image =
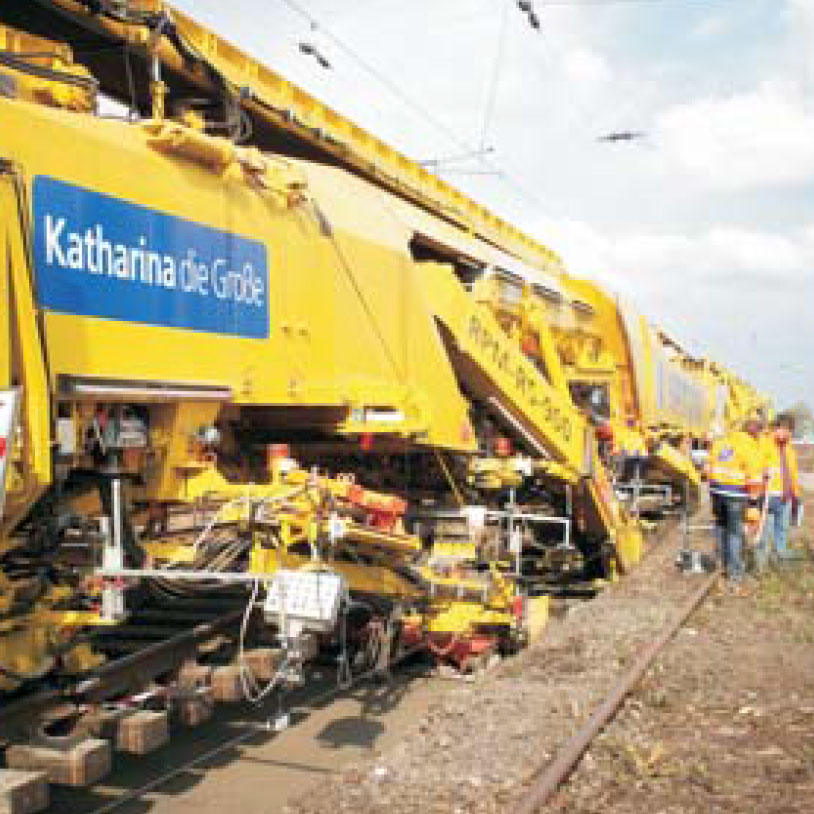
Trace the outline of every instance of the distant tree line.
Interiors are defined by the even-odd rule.
[[[810,439],[814,438],[814,413],[809,405],[804,402],[800,401],[783,411],[784,414],[791,416],[794,422],[794,434],[796,438],[804,439]]]

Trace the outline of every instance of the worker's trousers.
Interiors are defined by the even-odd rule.
[[[787,545],[787,534],[790,521],[791,501],[786,501],[780,496],[770,496],[763,532],[756,548],[756,566],[758,570],[764,570],[773,552],[779,561],[788,556]]]
[[[712,506],[715,524],[716,538],[720,568],[731,581],[738,581],[742,579],[744,571],[742,555],[743,548],[744,526],[743,522],[746,505],[746,497],[712,493]]]

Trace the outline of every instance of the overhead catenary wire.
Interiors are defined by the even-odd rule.
[[[505,59],[505,49],[507,37],[509,13],[510,6],[508,0],[503,0],[495,58],[489,80],[486,103],[480,137],[480,149],[484,150],[487,145],[487,141],[497,101],[502,70]]]
[[[573,7],[588,6],[602,6],[623,5],[628,4],[632,5],[657,6],[671,3],[682,4],[696,4],[698,5],[707,4],[710,0],[538,0],[539,5],[538,9],[543,9],[547,6],[569,6]],[[730,2],[743,2],[743,0],[730,0]]]
[[[488,175],[494,175],[498,178],[518,196],[539,209],[550,210],[552,205],[511,175],[501,166],[487,158],[483,149],[475,146],[461,136],[457,131],[434,115],[427,107],[414,99],[397,83],[359,54],[357,50],[321,24],[317,18],[298,0],[279,0],[306,21],[313,30],[319,30],[342,51],[381,85],[386,88],[407,107],[420,116],[426,124],[459,148],[475,158],[491,171]]]
[[[607,133],[627,129],[632,111],[637,114],[635,119],[638,124],[644,124],[645,117],[638,114],[652,102],[651,98],[656,92],[657,84],[636,81],[641,78],[635,73],[620,88],[617,84],[617,95],[623,100],[621,104],[598,114],[586,115],[580,120],[586,123],[583,130],[592,133]],[[612,5],[616,3],[643,6],[651,5],[654,7],[667,4],[672,0],[611,0],[604,3],[598,2],[563,2],[559,0],[550,0],[547,4],[560,6],[601,5]],[[662,64],[669,62],[672,52],[680,42],[680,38],[674,36],[664,44],[659,53]],[[751,17],[763,3],[770,3],[774,0],[730,0],[730,2],[737,2],[744,6]],[[650,79],[658,79],[660,72],[657,67]],[[741,13],[741,24],[745,24],[745,14]],[[706,74],[705,79],[715,79],[714,75]],[[717,89],[718,82],[713,81],[713,89]],[[689,3],[693,0],[680,0]],[[627,92],[629,87],[633,92]]]
[[[355,62],[404,104],[425,119],[427,123],[462,149],[471,152],[475,151],[474,147],[458,135],[454,129],[441,121],[426,107],[404,92],[401,87],[363,57],[352,47],[341,38],[326,28],[297,0],[279,0],[304,19],[313,30],[318,30],[338,48]]]
[[[568,7],[576,9],[582,7],[611,6],[622,4],[645,6],[650,5],[654,7],[672,2],[681,3],[691,3],[695,0],[537,0],[537,4],[533,7],[536,12],[544,12],[547,7]],[[571,115],[560,129],[566,131],[572,131],[576,134],[583,132],[593,132],[595,124],[602,115],[597,116],[596,112],[587,107],[575,104],[573,99],[569,95],[565,100],[567,106],[571,108]],[[553,209],[551,202],[544,202],[541,197],[504,170],[501,174],[501,180],[514,191],[517,196],[542,209]],[[550,51],[551,60],[533,48],[530,53],[535,57],[542,56],[546,72],[561,63],[565,55],[557,53],[545,31],[541,28],[535,32],[535,37],[540,37],[543,50]],[[616,122],[623,121],[640,99],[627,97],[625,103],[614,108]],[[456,169],[445,171],[460,174],[492,174],[475,172],[467,173]],[[601,132],[620,128],[608,126],[607,128],[600,128]],[[737,0],[743,4],[744,0]]]

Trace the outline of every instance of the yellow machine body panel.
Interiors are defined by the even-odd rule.
[[[0,20],[27,30],[0,29],[0,304],[0,388],[20,395],[19,430],[12,430],[7,498],[0,522],[0,553],[30,557],[32,564],[73,552],[42,591],[18,568],[0,569],[0,692],[55,672],[80,673],[99,662],[77,631],[124,618],[124,579],[154,579],[157,563],[162,577],[199,583],[211,568],[220,576],[265,580],[283,566],[300,570],[332,565],[355,592],[396,602],[436,648],[519,640],[525,577],[544,580],[548,565],[538,550],[564,544],[589,579],[604,579],[633,565],[643,553],[641,523],[616,492],[605,422],[627,418],[674,445],[652,455],[672,475],[697,483],[683,447],[719,417],[731,423],[765,400],[730,373],[695,360],[593,283],[566,278],[558,255],[161,0],[116,3],[63,0],[33,4],[17,0],[0,6]],[[127,119],[96,116],[100,92],[130,109]],[[607,404],[595,412],[589,398],[605,393]],[[542,600],[532,629],[546,618]],[[126,71],[117,52],[129,48]]]
[[[645,318],[626,305],[620,304],[621,321],[624,325],[633,365],[635,389],[640,407],[643,425],[655,429],[668,429],[700,437],[710,429],[710,385],[691,360],[675,348],[670,346]]]
[[[165,12],[193,54],[207,60],[234,89],[246,89],[244,107],[270,127],[341,161],[377,184],[433,210],[438,214],[537,266],[559,273],[563,263],[557,254],[409,158],[226,40],[188,15],[162,0],[141,0],[130,4],[132,10],[158,15]],[[204,91],[213,91],[209,72],[194,69],[165,39],[152,37],[146,27],[123,23],[107,16],[93,14],[85,5],[74,0],[54,0],[61,12],[90,31],[100,33],[117,42],[128,41],[136,54],[153,53],[165,68]]]
[[[549,307],[561,354],[567,366],[569,381],[602,384],[607,387],[611,418],[620,420],[627,416],[639,418],[639,411],[630,348],[621,323],[616,299],[591,281],[564,277],[561,283],[566,296],[562,303]]]
[[[0,92],[5,96],[11,96],[42,104],[88,112],[93,110],[96,96],[95,83],[87,70],[75,63],[71,49],[67,45],[50,41],[21,31],[0,27],[0,51],[4,52],[8,60],[0,74]],[[75,80],[71,83],[60,83],[51,81],[46,77],[33,75],[15,67],[13,54],[22,54],[38,68],[67,74]]]
[[[45,329],[50,370],[56,387],[58,378],[157,383],[223,389],[237,405],[333,406],[350,411],[368,406],[402,411],[403,421],[387,424],[388,432],[408,432],[433,445],[465,450],[471,447],[465,404],[450,371],[417,270],[407,254],[403,232],[381,207],[381,192],[338,170],[313,167],[304,174],[315,181],[316,194],[297,206],[280,206],[274,195],[251,185],[239,171],[218,173],[183,158],[166,155],[150,146],[146,130],[16,101],[1,100],[4,126],[0,141],[0,155],[11,155],[28,171],[41,256],[49,250],[65,275],[86,275],[95,249],[73,245],[72,221],[48,214],[48,204],[37,201],[41,177],[78,192],[73,211],[78,215],[88,192],[122,203],[127,207],[172,218],[171,224],[203,226],[252,243],[267,259],[267,278],[260,282],[268,323],[253,327],[257,336],[250,337],[142,323],[124,318],[60,312],[46,302]],[[186,308],[202,308],[227,284],[215,269],[191,270],[183,259],[176,265],[175,290],[186,287]],[[143,295],[150,284],[129,278],[133,299]],[[153,236],[132,234],[133,244],[143,237],[148,249]],[[93,311],[96,304],[86,302],[75,310]],[[72,247],[85,256],[71,258]]]

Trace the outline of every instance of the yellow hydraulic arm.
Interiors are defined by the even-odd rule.
[[[491,400],[492,408],[520,428],[528,443],[543,457],[547,457],[564,466],[576,477],[586,469],[586,421],[574,407],[568,396],[551,386],[502,328],[488,306],[479,302],[467,292],[448,265],[427,262],[425,277],[429,299],[439,321],[449,332],[465,363],[474,366],[472,379],[480,377],[479,395]]]
[[[541,458],[550,460],[542,467],[559,480],[584,487],[590,517],[584,516],[582,522],[602,530],[616,547],[619,562],[623,567],[639,558],[641,541],[638,529],[626,517],[613,493],[586,420],[567,395],[549,383],[502,328],[488,305],[481,303],[467,292],[448,265],[426,262],[426,283],[437,320],[447,332],[458,358],[454,360],[466,387],[477,392],[504,421],[513,425]]]
[[[9,451],[12,460],[18,457],[19,465],[11,468],[8,481],[9,491],[4,515],[0,520],[0,553],[6,548],[8,535],[51,482],[50,428],[50,397],[44,357],[32,289],[29,250],[26,242],[28,211],[24,198],[24,184],[16,168],[0,159],[0,294],[3,300],[0,310],[0,329],[3,333],[3,340],[0,344],[0,387],[18,386],[22,390],[21,435],[19,448]]]

